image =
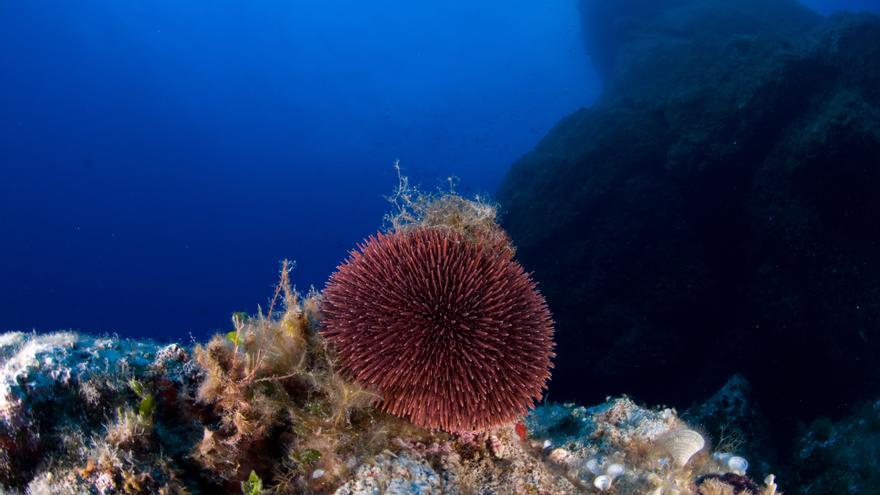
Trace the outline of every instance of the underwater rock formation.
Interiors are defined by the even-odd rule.
[[[675,410],[646,408],[623,396],[592,408],[544,403],[528,415],[523,404],[515,404],[514,411],[498,411],[493,393],[513,393],[509,382],[527,376],[529,370],[487,362],[462,372],[485,374],[493,379],[457,387],[446,399],[464,404],[466,413],[488,408],[491,423],[478,422],[446,432],[448,423],[431,424],[432,430],[384,412],[388,391],[353,382],[333,347],[340,346],[339,326],[361,324],[354,313],[371,311],[344,298],[370,298],[356,292],[334,291],[332,280],[325,296],[313,290],[304,297],[292,288],[287,261],[283,262],[279,282],[265,312],[232,314],[232,329],[192,348],[109,338],[95,338],[69,332],[46,334],[0,333],[0,489],[3,493],[52,494],[197,494],[201,493],[378,495],[383,494],[500,494],[649,493],[653,495],[725,495],[752,491],[754,495],[775,495],[777,486],[771,474],[762,487],[749,478],[747,460],[731,452],[711,452],[711,439],[679,418]],[[512,262],[513,247],[495,221],[494,207],[449,193],[434,197],[411,193],[403,180],[397,194],[401,210],[389,218],[391,236],[457,242],[470,258],[488,248],[494,261]],[[532,361],[539,389],[544,381],[552,345],[548,310],[519,265],[492,269],[483,279],[510,270],[516,277],[504,289],[525,289],[527,302],[518,301],[507,310],[534,312],[517,330],[497,313],[490,321],[480,320],[481,337],[519,332],[518,338],[534,337],[538,349],[516,346],[548,359]],[[430,293],[446,301],[456,295],[458,284],[440,284],[430,277],[420,283],[436,282]],[[442,374],[435,355],[422,357],[426,372]],[[444,249],[409,253],[427,257],[432,268]],[[469,331],[468,326],[436,326],[428,332]],[[423,352],[450,352],[429,346],[418,346]],[[380,292],[394,289],[391,284],[369,287]],[[490,398],[483,401],[466,396],[476,392]],[[490,288],[478,297],[499,296]],[[419,336],[427,330],[421,328],[408,331]],[[413,311],[429,314],[433,306]],[[410,299],[425,296],[404,291]]]
[[[861,406],[848,416],[836,422],[826,418],[817,419],[800,435],[796,447],[793,463],[796,467],[795,473],[802,495],[870,494],[880,493],[880,471],[877,466],[880,455],[880,400],[875,400]]]
[[[775,436],[791,439],[796,418],[807,421],[855,399],[875,397],[880,381],[875,363],[880,355],[880,266],[878,262],[880,194],[880,19],[874,15],[843,14],[823,19],[790,0],[730,2],[725,0],[582,0],[589,50],[606,86],[600,101],[563,119],[536,147],[513,166],[500,192],[504,225],[517,245],[520,262],[532,269],[557,319],[557,362],[551,390],[555,400],[592,400],[624,392],[646,401],[688,406],[711,393],[739,371],[752,383],[752,396],[768,417]]]
[[[238,357],[250,356],[264,342],[297,333],[295,319],[308,303],[302,298],[270,318],[234,316],[237,338],[213,342],[200,351],[177,346],[64,333],[43,335],[14,333],[0,335],[0,377],[4,435],[0,447],[0,486],[5,493],[52,494],[131,494],[234,493],[284,493],[335,493],[339,495],[500,493],[568,494],[581,493],[699,493],[698,481],[707,475],[722,477],[731,471],[701,446],[681,467],[672,462],[665,439],[678,432],[691,430],[672,409],[643,408],[627,398],[612,399],[593,408],[556,404],[543,404],[522,420],[487,430],[457,435],[426,431],[380,412],[367,402],[330,405],[330,390],[349,390],[335,382],[343,378],[325,372],[319,334],[304,335],[298,350],[305,353],[288,377],[271,377],[273,365],[261,364],[252,383],[223,384],[240,392],[265,414],[261,417],[241,403],[235,412],[217,402],[206,404],[204,387],[215,387],[218,362],[196,358],[201,351],[223,360],[223,351],[248,346]],[[291,355],[277,355],[262,361],[287,362]],[[260,426],[272,429],[273,433],[256,440]],[[228,414],[236,426],[226,426],[218,414]],[[224,460],[240,464],[243,469],[226,470]],[[211,451],[215,448],[244,449],[238,453]],[[26,425],[28,439],[23,442],[20,429]],[[349,417],[336,417],[340,406]],[[25,460],[20,449],[29,449]]]
[[[753,401],[750,383],[740,374],[735,374],[720,389],[707,399],[691,407],[682,414],[682,418],[689,423],[697,425],[714,439],[716,449],[729,452],[736,452],[748,458],[757,471],[770,471],[772,466],[780,466],[778,447],[773,441],[770,428],[763,413]]]
[[[180,358],[187,353],[173,344],[163,348],[152,342],[89,337],[69,332],[40,335],[30,335],[14,332],[0,335],[0,448],[0,478],[5,486],[21,484],[32,478],[36,469],[62,444],[70,448],[96,432],[104,430],[108,418],[119,408],[138,403],[129,383],[130,378],[146,379],[154,375],[182,384],[190,374],[179,366]],[[120,413],[116,419],[120,422],[137,421],[138,417],[128,417]],[[85,448],[85,443],[75,446]]]
[[[625,78],[632,84],[655,85],[657,74],[644,72],[668,64],[673,72],[694,70],[685,65],[691,61],[670,50],[688,50],[690,56],[711,56],[712,52],[696,53],[694,43],[717,47],[729,42],[732,35],[745,38],[771,36],[796,37],[820,23],[819,15],[802,7],[797,0],[741,0],[734,2],[709,0],[580,0],[580,7],[587,52],[598,75],[612,91],[620,85],[619,78]],[[658,55],[670,55],[652,61]],[[631,76],[649,76],[644,79]]]

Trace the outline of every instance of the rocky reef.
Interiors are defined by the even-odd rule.
[[[747,462],[731,453],[713,453],[709,440],[682,420],[674,409],[646,408],[623,396],[590,408],[567,404],[542,404],[522,420],[483,431],[453,435],[420,429],[375,409],[355,385],[328,371],[323,346],[308,324],[315,299],[290,299],[273,317],[234,315],[235,337],[219,336],[206,346],[186,347],[68,333],[40,334],[7,333],[0,336],[0,482],[5,493],[52,494],[240,493],[431,494],[559,494],[590,493],[713,494],[743,493],[737,483],[752,487],[753,495],[775,493],[772,476],[761,486],[746,478]],[[263,359],[250,381],[222,382],[232,368],[225,359],[250,357],[268,338],[288,351]],[[279,363],[296,363],[283,377],[275,375]],[[232,402],[230,394],[243,394]]]
[[[880,197],[880,18],[867,14],[842,14],[827,18],[812,13],[793,0],[581,0],[588,50],[606,88],[595,105],[565,117],[534,149],[513,166],[501,190],[502,222],[518,247],[517,256],[533,271],[557,319],[558,362],[551,392],[557,400],[595,400],[624,391],[649,402],[668,402],[683,408],[710,395],[738,372],[751,383],[752,402],[761,407],[778,446],[792,445],[798,421],[808,423],[820,414],[839,418],[852,403],[877,397],[880,380],[876,364],[880,351],[877,322],[880,317],[880,225],[876,220]]]
[[[383,494],[506,494],[649,493],[653,495],[775,495],[778,487],[766,464],[749,470],[749,462],[727,442],[713,443],[712,435],[681,419],[674,409],[645,407],[624,396],[593,407],[546,403],[534,408],[548,378],[553,356],[553,324],[541,294],[513,256],[516,250],[497,223],[495,207],[478,199],[469,201],[451,192],[434,195],[419,194],[401,177],[387,231],[360,244],[332,277],[324,292],[297,293],[290,280],[290,263],[283,262],[279,282],[265,309],[232,315],[230,329],[205,343],[186,346],[69,333],[0,333],[0,492],[31,494],[196,494],[200,493],[376,495]],[[727,410],[705,406],[702,417],[729,415]]]
[[[851,414],[836,421],[826,418],[815,419],[800,435],[795,448],[795,479],[799,482],[800,492],[806,495],[823,494],[880,494],[880,472],[877,468],[880,457],[880,400],[867,402],[860,406]]]

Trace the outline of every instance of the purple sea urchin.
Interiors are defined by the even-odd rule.
[[[701,476],[696,480],[699,494],[710,493],[702,488],[705,484],[714,483],[723,485],[729,487],[731,493],[735,495],[754,494],[762,493],[761,488],[749,478],[746,476],[733,473],[727,473],[723,474],[709,474]]]
[[[361,384],[381,394],[384,409],[419,426],[453,432],[479,430],[516,419],[539,399],[550,375],[553,353],[553,325],[549,309],[532,279],[513,258],[510,250],[470,241],[453,230],[423,228],[373,236],[360,245],[331,277],[324,294],[324,335],[336,352],[342,369]]]

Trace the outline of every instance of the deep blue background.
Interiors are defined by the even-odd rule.
[[[562,116],[593,99],[598,89],[584,58],[576,9],[571,0],[455,1],[434,2],[305,0],[179,2],[115,0],[69,2],[29,0],[0,2],[0,156],[3,164],[0,200],[0,329],[77,329],[164,338],[201,337],[226,325],[233,310],[253,311],[270,296],[281,258],[297,260],[294,280],[299,287],[320,286],[353,244],[379,228],[397,179],[392,164],[398,158],[413,181],[431,189],[458,175],[462,192],[493,192],[509,165]]]
[[[493,193],[510,163],[527,150],[561,117],[592,101],[600,90],[583,51],[575,0],[456,0],[417,2],[390,0],[145,1],[126,0],[80,1],[6,0],[0,8],[0,330],[50,330],[66,328],[168,339],[201,338],[226,326],[231,311],[253,311],[270,296],[281,258],[297,260],[294,279],[299,287],[320,286],[353,244],[377,229],[388,206],[383,197],[397,184],[392,162],[399,158],[407,175],[427,189],[443,184],[449,175],[459,176],[461,193]],[[860,8],[876,2],[812,1],[817,5]]]

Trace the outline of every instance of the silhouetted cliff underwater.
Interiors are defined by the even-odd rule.
[[[558,320],[558,359],[550,398],[590,402],[622,391],[649,402],[667,402],[683,408],[709,395],[736,374],[750,384],[752,405],[767,419],[778,458],[792,465],[805,462],[792,456],[791,444],[816,417],[840,418],[880,394],[880,332],[880,222],[880,17],[868,14],[839,14],[824,18],[789,0],[703,0],[629,1],[581,0],[588,50],[606,88],[596,105],[564,118],[533,151],[514,165],[502,188],[503,222],[517,244],[519,258],[534,271]],[[877,445],[865,443],[861,469],[878,466]],[[827,486],[807,493],[843,493]],[[814,470],[831,469],[814,459]],[[877,410],[871,416],[876,437]]]

